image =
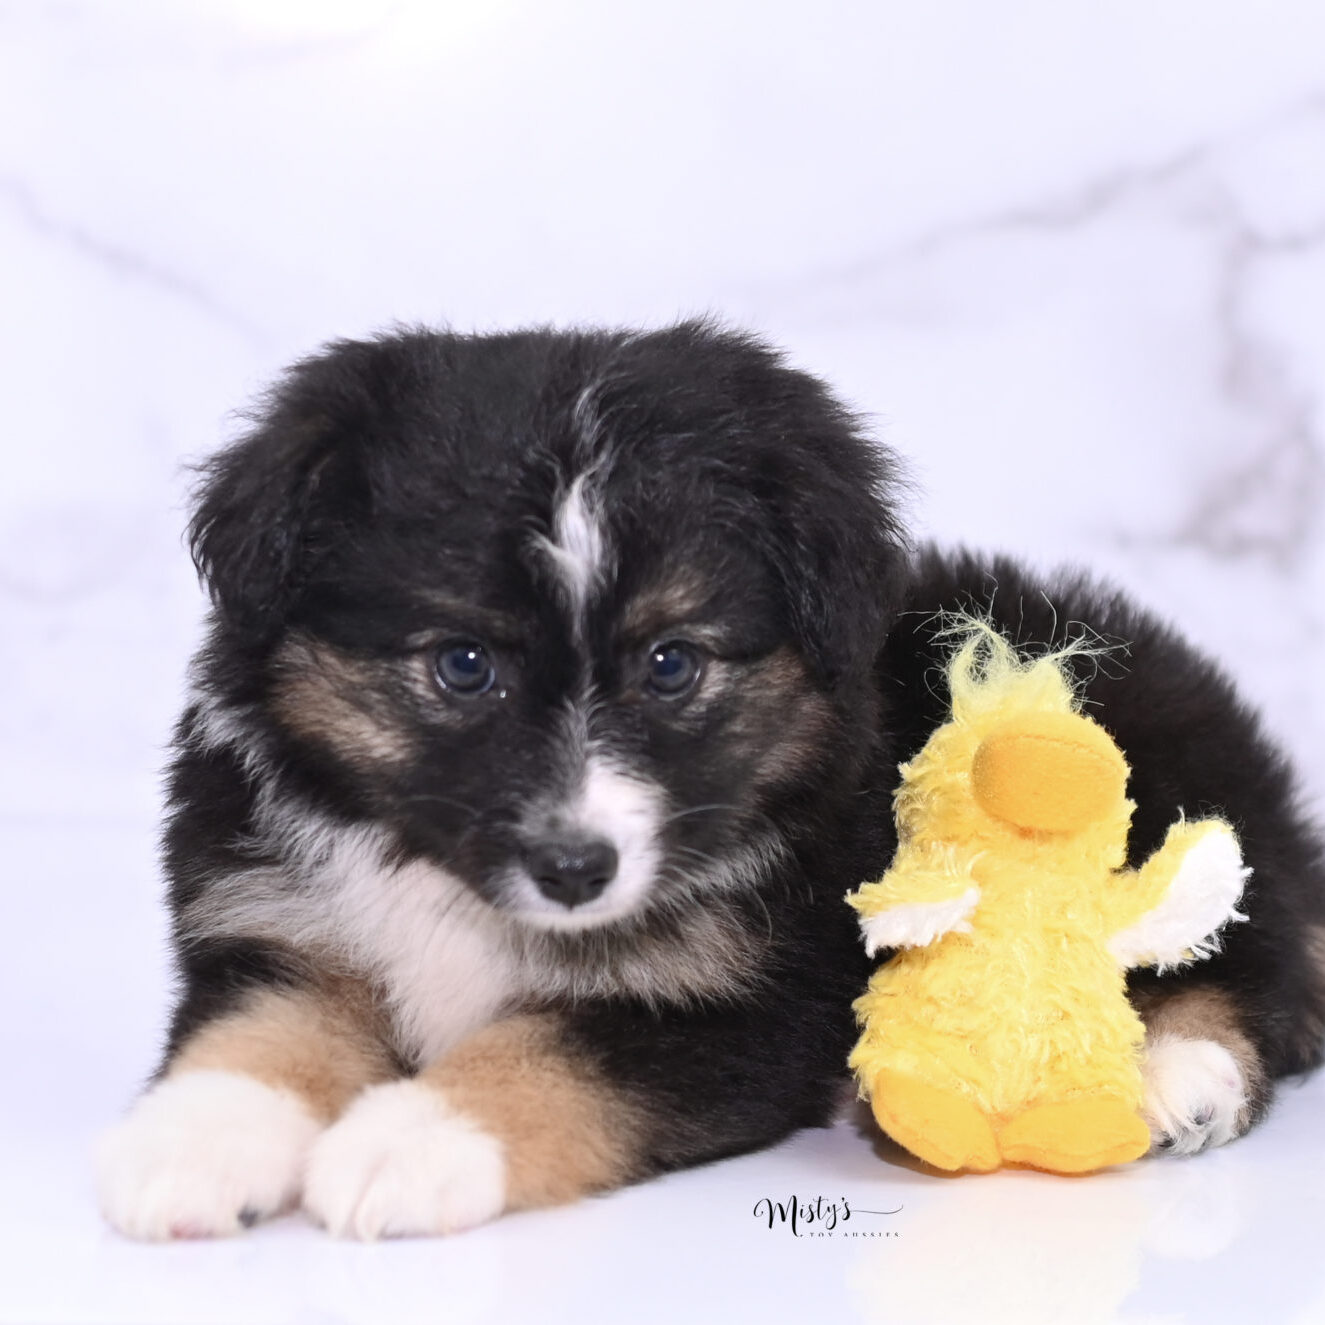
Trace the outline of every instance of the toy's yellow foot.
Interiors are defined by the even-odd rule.
[[[1146,1153],[1150,1145],[1149,1129],[1135,1111],[1116,1097],[1101,1095],[1036,1105],[1013,1117],[999,1133],[998,1144],[1004,1160],[1062,1173],[1081,1173],[1134,1160]]]
[[[1000,1166],[999,1147],[989,1120],[971,1100],[955,1092],[946,1091],[894,1070],[879,1071],[871,1084],[871,1099],[874,1115],[883,1129],[909,1151],[934,1166],[951,1171],[965,1169],[986,1173]]]

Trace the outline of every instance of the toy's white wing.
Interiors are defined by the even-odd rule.
[[[949,932],[971,932],[968,918],[978,903],[980,890],[973,886],[957,897],[940,901],[900,904],[861,919],[860,925],[867,953],[872,956],[882,948],[926,946]]]
[[[1156,966],[1161,970],[1210,956],[1220,948],[1217,931],[1227,923],[1248,918],[1235,909],[1251,870],[1243,865],[1238,842],[1232,831],[1220,824],[1219,830],[1206,833],[1186,852],[1162,901],[1130,926],[1110,939],[1109,950],[1122,967]]]

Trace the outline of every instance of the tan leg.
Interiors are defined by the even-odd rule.
[[[423,1079],[444,1091],[455,1108],[472,1118],[501,1142],[507,1158],[507,1209],[560,1204],[628,1182],[634,1165],[639,1119],[627,1103],[583,1062],[573,1058],[560,1046],[556,1023],[550,1018],[527,1016],[501,1022],[474,1036],[425,1074]]]
[[[320,1132],[364,1086],[391,1075],[390,1055],[370,1031],[359,1002],[342,990],[329,991],[256,989],[239,1008],[201,1027],[177,1052],[161,1078],[139,1099],[127,1117],[104,1137],[97,1160],[102,1209],[110,1223],[128,1236],[146,1239],[214,1236],[232,1233],[297,1202],[309,1150]]]
[[[1146,1095],[1143,1111],[1152,1136],[1152,1151],[1183,1154],[1228,1141],[1246,1131],[1265,1101],[1270,1086],[1258,1051],[1243,1027],[1234,998],[1214,986],[1190,985],[1169,991],[1152,989],[1135,1000],[1147,1030],[1143,1068]]]
[[[1304,1066],[1318,1062],[1322,1045],[1325,1041],[1325,924],[1307,924],[1303,930],[1302,938],[1312,973],[1310,996],[1298,1000],[1290,1042],[1296,1061]]]
[[[478,1032],[416,1078],[369,1089],[314,1147],[305,1196],[306,1207],[333,1232],[367,1238],[444,1233],[478,1224],[507,1210],[562,1203],[628,1182],[635,1172],[642,1127],[639,1111],[564,1042],[555,1016],[530,1015],[507,1019]]]
[[[373,1033],[376,1014],[364,989],[348,983],[317,991],[261,990],[236,1011],[205,1025],[184,1044],[167,1067],[166,1079],[201,1070],[240,1072],[273,1088],[292,1092],[323,1125],[336,1119],[365,1086],[396,1075],[383,1039]]]

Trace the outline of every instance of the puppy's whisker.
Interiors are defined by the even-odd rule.
[[[481,812],[479,808],[469,805],[464,802],[454,798],[446,797],[433,793],[413,793],[403,798],[402,803],[408,805],[433,803],[461,810],[472,819],[477,818]]]
[[[716,867],[720,867],[722,863],[719,858],[710,853],[691,847],[679,845],[672,847],[673,852],[693,858],[703,864]]]
[[[684,818],[698,814],[725,810],[738,811],[743,807],[733,803],[713,803],[689,808],[667,815],[661,820],[661,824],[665,826]]]

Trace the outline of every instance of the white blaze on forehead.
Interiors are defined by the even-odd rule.
[[[582,474],[576,478],[560,500],[554,513],[552,538],[540,540],[568,593],[573,610],[580,613],[594,587],[602,579],[606,555],[605,540],[600,511],[588,487],[588,476]]]

